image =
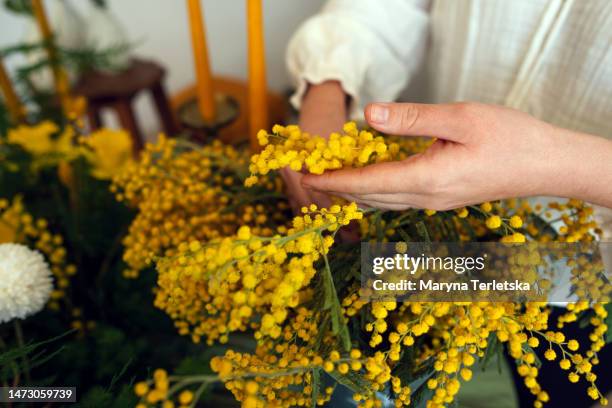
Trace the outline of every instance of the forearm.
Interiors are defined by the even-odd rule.
[[[341,130],[346,117],[346,102],[347,96],[338,81],[326,81],[316,85],[309,84],[301,104],[299,125],[304,131],[325,137],[332,132]],[[328,196],[305,189],[301,185],[301,179],[303,175],[288,168],[283,168],[281,173],[286,184],[289,201],[295,213],[299,214],[301,207],[314,203],[321,207],[327,207],[332,204]]]
[[[326,81],[320,84],[310,85],[303,99],[300,114],[299,122],[303,130],[315,134],[325,137],[331,132],[340,130],[347,117],[347,95],[338,81]]]
[[[555,136],[558,145],[556,150],[557,154],[553,157],[542,158],[546,160],[554,160],[554,174],[551,174],[546,193],[548,195],[576,198],[607,207],[612,208],[612,141],[604,138],[583,133],[576,132],[566,129],[554,128]]]

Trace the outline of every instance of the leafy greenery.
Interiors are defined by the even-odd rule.
[[[31,2],[30,0],[4,0],[4,5],[5,9],[16,14],[28,15],[32,15]]]
[[[122,260],[122,239],[133,217],[133,211],[115,200],[109,189],[109,181],[91,177],[90,163],[81,158],[71,161],[72,182],[69,188],[61,179],[56,165],[32,168],[34,157],[21,147],[0,142],[0,197],[11,199],[19,194],[29,214],[48,221],[50,231],[63,237],[70,262],[77,265],[78,273],[70,279],[69,306],[56,311],[47,309],[21,322],[26,343],[21,346],[11,324],[0,325],[0,337],[5,344],[0,344],[0,380],[6,384],[49,386],[53,385],[76,386],[81,407],[118,407],[133,406],[136,400],[132,390],[134,379],[147,377],[155,367],[176,368],[178,374],[210,372],[209,362],[212,355],[224,353],[223,347],[205,349],[192,343],[188,338],[178,336],[170,318],[152,305],[154,296],[151,288],[155,286],[156,275],[154,270],[145,271],[138,280],[129,280],[121,276],[125,266]]]
[[[27,15],[32,15],[31,0],[4,0],[4,5],[5,9],[11,12],[16,14]],[[91,0],[92,4],[98,7],[105,8],[107,7],[106,0]]]
[[[22,42],[10,45],[0,49],[0,58],[5,58],[16,55],[25,56],[34,53],[44,56],[33,62],[22,65],[16,68],[13,81],[21,102],[28,105],[28,119],[30,123],[36,123],[47,118],[56,123],[64,123],[65,118],[55,95],[50,90],[38,88],[32,79],[34,75],[43,70],[58,66],[78,76],[90,71],[115,71],[122,68],[117,65],[117,56],[128,52],[136,45],[132,43],[119,44],[103,49],[98,49],[92,45],[75,48],[64,48],[55,43],[55,39],[53,37],[37,42]],[[5,0],[4,5],[7,10],[20,14],[32,15],[30,0]],[[0,105],[0,130],[3,134],[8,128],[8,118],[6,110]],[[44,50],[52,46],[55,51],[55,59],[50,59]],[[105,7],[105,0],[92,0],[98,7]]]
[[[10,380],[14,380],[24,374],[28,376],[31,369],[44,364],[62,351],[63,347],[58,345],[55,351],[50,352],[42,347],[52,344],[56,347],[58,340],[70,333],[69,331],[63,334],[46,340],[42,340],[38,342],[31,342],[27,344],[16,344],[9,347],[3,340],[0,344],[0,348],[5,350],[0,352],[0,381],[4,384],[8,384]]]

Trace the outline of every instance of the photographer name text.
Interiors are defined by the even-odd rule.
[[[420,279],[416,281],[410,280],[402,280],[395,282],[389,282],[380,279],[372,281],[372,288],[376,291],[428,291],[449,292],[482,291],[531,291],[531,285],[527,282],[523,282],[518,280],[510,281],[498,281],[494,280],[485,282],[477,279],[473,279],[468,282],[437,282],[430,279]]]

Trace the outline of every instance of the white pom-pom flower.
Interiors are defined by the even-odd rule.
[[[16,318],[25,318],[40,311],[48,301],[53,288],[53,281],[49,266],[40,252],[32,250],[23,245],[10,243],[0,244],[0,323],[6,322]]]

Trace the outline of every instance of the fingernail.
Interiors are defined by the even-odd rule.
[[[370,107],[370,122],[380,124],[386,123],[389,117],[389,108],[383,105],[375,104]]]

